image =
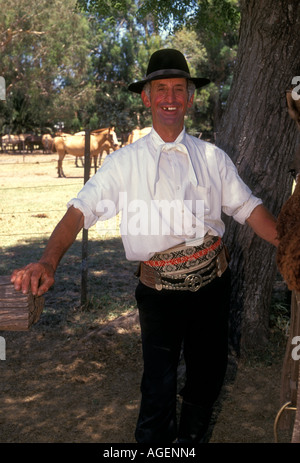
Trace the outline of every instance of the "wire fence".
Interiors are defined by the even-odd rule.
[[[14,190],[22,197],[22,192],[25,194],[31,190],[40,194],[44,190],[51,195],[51,191],[56,191],[62,189],[71,189],[75,188],[77,193],[83,187],[84,179],[82,178],[81,182],[53,183],[38,184],[19,186],[0,186],[0,196],[13,193]],[[66,211],[66,207],[50,208],[32,208],[30,206],[28,210],[13,208],[6,210],[0,210],[0,220],[3,216],[5,222],[13,218],[29,215],[36,218],[45,219],[52,215],[58,215],[62,216]],[[43,231],[18,231],[14,232],[10,230],[7,232],[0,231],[0,245],[4,245],[14,237],[19,240],[21,238],[28,239],[28,237],[43,237],[50,236],[53,230],[53,221],[49,220],[49,227],[52,221],[50,229],[43,227]],[[119,216],[115,219],[109,220],[105,224],[101,223],[101,233],[99,228],[91,232],[93,237],[101,234],[101,238],[119,236]],[[44,161],[39,160],[34,162],[26,161],[24,164],[28,165],[47,164],[57,162],[56,160]],[[17,160],[14,162],[7,162],[0,160],[0,172],[2,166],[18,165],[23,163]],[[74,163],[74,156],[64,160]],[[47,204],[51,204],[51,197],[47,202]],[[7,228],[4,223],[1,228]]]
[[[46,190],[47,194],[50,190],[56,191],[63,188],[78,187],[79,190],[83,186],[83,182],[77,183],[79,182],[73,183],[74,182],[66,184],[51,184],[24,186],[4,187],[0,187],[0,197],[2,192],[5,194],[9,192],[17,191],[19,195],[22,194],[22,191],[27,192],[31,190],[35,192],[39,191]],[[39,208],[38,209],[32,208],[27,209],[29,210],[22,210],[14,209],[2,211],[0,212],[0,216],[4,216],[7,220],[8,217],[13,218],[17,216],[24,215],[30,215],[34,217],[46,218],[50,216],[48,214],[59,213],[63,214],[66,210],[66,208],[59,208],[51,209],[47,208],[43,209]],[[53,231],[50,229],[48,230],[44,230],[43,233],[34,231],[18,233],[13,232],[5,233],[0,232],[1,241],[6,238],[6,241],[11,239],[13,237],[18,237],[22,236],[26,237],[31,236],[39,236],[49,234]]]
[[[28,157],[39,156],[39,154],[27,155],[29,154],[24,154],[16,153],[18,154],[9,155],[15,158],[15,161],[11,162],[12,161],[1,160],[0,158],[0,166],[14,165],[19,164],[31,165],[40,164],[52,164],[57,163],[57,159],[43,160],[38,160],[34,161],[32,160],[28,160]],[[66,154],[64,158],[64,163],[67,162],[74,162],[74,157],[75,156]],[[77,156],[81,158],[83,157],[79,156]],[[46,156],[48,155],[43,155]],[[22,162],[21,160],[22,157]]]

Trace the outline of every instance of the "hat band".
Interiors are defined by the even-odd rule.
[[[191,78],[190,74],[184,71],[183,71],[176,69],[164,69],[162,70],[156,71],[151,73],[146,76],[146,80],[150,80],[156,77],[161,76],[177,75],[178,76],[179,75],[186,78]]]

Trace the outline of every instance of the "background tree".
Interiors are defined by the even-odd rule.
[[[20,131],[46,127],[53,124],[53,120],[73,120],[75,112],[84,100],[85,91],[88,86],[89,54],[89,29],[87,20],[83,14],[75,11],[76,0],[54,0],[50,2],[45,0],[17,1],[7,0],[0,18],[0,47],[1,51],[0,74],[5,77],[7,90],[7,101],[1,104],[2,114],[2,122],[10,131]]]
[[[189,60],[192,72],[204,74],[216,68],[217,58],[209,52],[192,29],[179,30],[168,36],[161,30],[152,13],[142,15],[138,14],[140,2],[133,0],[95,2],[53,0],[49,3],[44,0],[20,0],[17,4],[8,0],[6,9],[0,20],[0,30],[2,58],[0,65],[0,73],[5,77],[7,84],[7,99],[5,103],[0,102],[0,129],[2,133],[11,132],[44,131],[46,127],[54,130],[60,124],[66,131],[75,132],[88,126],[92,129],[114,125],[120,138],[124,141],[129,131],[138,126],[146,126],[151,124],[150,114],[144,107],[139,97],[127,91],[128,83],[144,77],[150,55],[159,48],[168,46],[183,49]],[[219,88],[215,83],[197,92],[194,106],[187,120],[187,130],[196,135],[211,136],[217,111]]]
[[[92,113],[97,119],[101,127],[109,125],[116,126],[118,134],[126,134],[138,125],[143,126],[148,124],[148,115],[141,101],[128,92],[127,87],[130,82],[141,77],[140,67],[136,64],[142,62],[142,69],[144,65],[144,58],[150,50],[161,46],[161,38],[155,34],[150,34],[151,24],[145,19],[141,25],[136,23],[136,7],[135,2],[128,2],[128,8],[125,13],[118,10],[112,10],[109,17],[105,17],[97,11],[90,12],[90,25],[93,29],[93,44],[91,55],[93,74],[93,79],[96,89],[96,98],[88,104],[86,108],[88,114]]]
[[[263,199],[267,206],[276,217],[291,191],[291,181],[288,171],[290,161],[295,151],[296,137],[295,129],[288,117],[284,92],[291,86],[293,76],[299,74],[300,64],[299,28],[300,22],[300,5],[298,1],[281,1],[274,9],[274,2],[267,0],[257,2],[250,0],[241,2],[241,18],[240,39],[234,79],[216,142],[229,153],[237,166],[242,177],[253,190],[255,194]],[[231,220],[227,230],[226,239],[232,251],[232,266],[234,278],[232,303],[234,316],[232,332],[237,345],[240,338],[242,351],[266,344],[269,331],[269,309],[274,277],[276,272],[275,257],[275,249],[258,238],[247,227],[239,227]]]

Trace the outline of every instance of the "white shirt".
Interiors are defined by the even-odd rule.
[[[107,156],[102,166],[97,172],[85,185],[75,198],[68,202],[68,208],[72,205],[81,210],[84,216],[84,227],[89,228],[99,220],[107,220],[122,211],[121,233],[127,260],[148,260],[156,252],[160,252],[183,242],[190,244],[202,239],[206,233],[222,237],[226,228],[221,218],[221,212],[233,217],[238,223],[243,224],[256,206],[263,202],[255,197],[239,176],[237,170],[227,154],[216,146],[191,136],[183,130],[174,143],[165,143],[153,128],[149,134],[135,142],[122,148]]]

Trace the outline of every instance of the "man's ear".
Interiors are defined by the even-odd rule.
[[[151,102],[146,93],[144,90],[142,90],[141,95],[142,100],[146,108],[147,106],[147,108],[151,107]]]
[[[188,108],[191,108],[194,100],[194,93],[188,102]]]

